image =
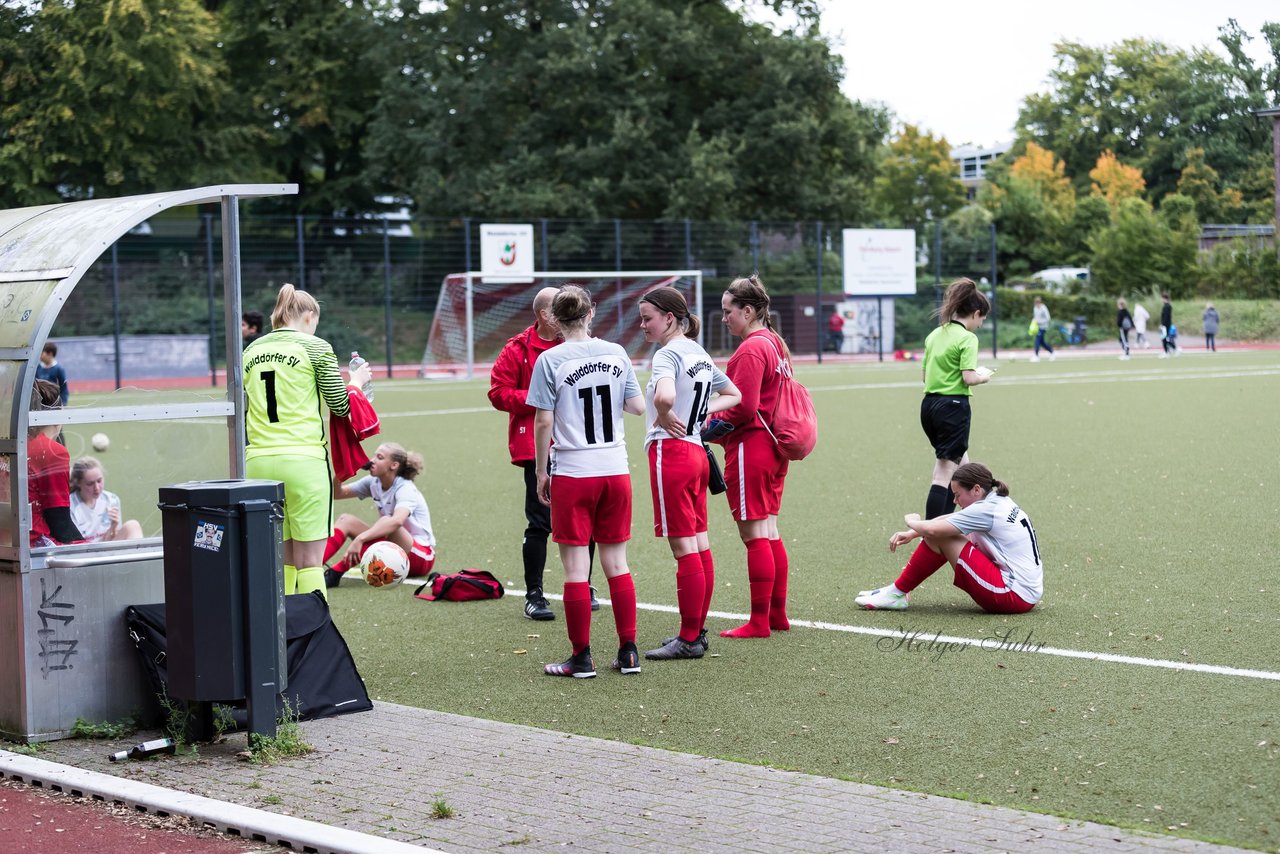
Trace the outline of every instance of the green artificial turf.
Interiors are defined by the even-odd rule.
[[[642,675],[624,678],[606,670],[616,642],[609,608],[594,615],[597,680],[544,678],[540,666],[568,655],[563,619],[538,624],[523,618],[519,594],[495,603],[429,603],[413,599],[411,585],[378,591],[347,580],[329,599],[372,695],[381,700],[1273,850],[1280,844],[1280,681],[972,647],[924,650],[875,636],[801,627],[764,641],[727,641],[714,636],[733,622],[714,618],[710,655],[700,661],[645,663]],[[991,466],[1034,520],[1046,565],[1045,598],[1030,614],[1014,617],[986,616],[941,572],[916,591],[906,613],[866,613],[852,606],[857,591],[893,580],[905,558],[886,550],[905,513],[922,511],[933,460],[919,426],[919,363],[801,367],[798,376],[811,388],[821,420],[818,450],[791,468],[780,526],[790,554],[792,619],[979,639],[1005,636],[1049,647],[1279,672],[1280,600],[1271,540],[1280,529],[1276,424],[1280,417],[1280,353],[1256,352],[1117,361],[1114,357],[1002,363],[993,383],[975,390],[971,457]],[[427,468],[418,481],[432,509],[440,569],[486,568],[515,589],[521,587],[522,478],[506,456],[506,417],[488,408],[485,383],[379,382],[383,437],[424,453]],[[654,538],[640,421],[629,417],[635,519],[629,555],[640,602],[675,606],[674,565],[665,542]],[[718,567],[714,610],[740,613],[748,609],[743,549],[721,498],[712,497],[710,533]],[[652,647],[678,627],[675,614],[640,610],[639,646]],[[558,593],[562,577],[552,546],[546,589]],[[337,509],[373,518],[369,503],[341,502]],[[124,440],[165,445],[176,441],[163,432]],[[224,453],[216,441],[200,450],[207,457]]]

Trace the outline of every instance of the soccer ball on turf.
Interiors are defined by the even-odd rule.
[[[380,588],[394,586],[404,581],[408,574],[409,568],[408,557],[402,548],[394,543],[382,540],[371,545],[365,550],[360,563],[360,571],[365,580],[370,586]]]
[[[97,451],[101,452],[105,451],[109,448],[110,442],[109,437],[104,433],[99,432],[94,434],[91,438],[91,446]]]

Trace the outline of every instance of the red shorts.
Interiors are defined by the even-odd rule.
[[[1035,606],[1020,597],[1008,587],[1000,570],[985,553],[969,542],[962,548],[954,569],[954,585],[968,593],[986,612],[1000,614],[1020,614],[1030,610]]]
[[[652,441],[648,450],[651,488],[654,513],[654,531],[656,537],[691,537],[708,530],[707,511],[707,493],[709,466],[705,451],[701,445],[678,439]]]
[[[761,520],[779,513],[789,462],[779,454],[775,442],[766,430],[756,429],[748,432],[740,438],[731,435],[723,444],[726,450],[724,476],[727,487],[725,494],[735,521]]]
[[[565,545],[586,546],[593,538],[596,543],[614,544],[630,540],[632,497],[630,475],[587,477],[553,476],[551,484],[551,504],[552,538],[554,542]]]
[[[431,572],[435,562],[434,547],[415,541],[412,548],[407,555],[409,560],[409,571],[407,577],[414,578],[426,576]],[[371,542],[367,543],[354,563],[358,563],[365,550],[375,542],[383,542],[386,538],[380,538]]]

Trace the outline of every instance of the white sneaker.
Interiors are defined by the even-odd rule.
[[[1040,359],[1038,355],[1034,355],[1028,360],[1031,362],[1038,362],[1041,360]]]
[[[908,606],[908,598],[909,594],[897,593],[889,587],[884,587],[876,590],[864,592],[855,599],[855,604],[865,609],[874,610],[905,610]]]
[[[1123,355],[1119,356],[1119,360],[1125,361],[1130,359],[1130,358],[1129,354],[1121,354]]]
[[[1055,361],[1056,357],[1056,353],[1050,353],[1049,356],[1049,361],[1051,362]]]

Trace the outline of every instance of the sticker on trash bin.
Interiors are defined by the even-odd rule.
[[[209,522],[199,522],[196,527],[194,547],[216,552],[220,550],[225,531],[224,526]]]

